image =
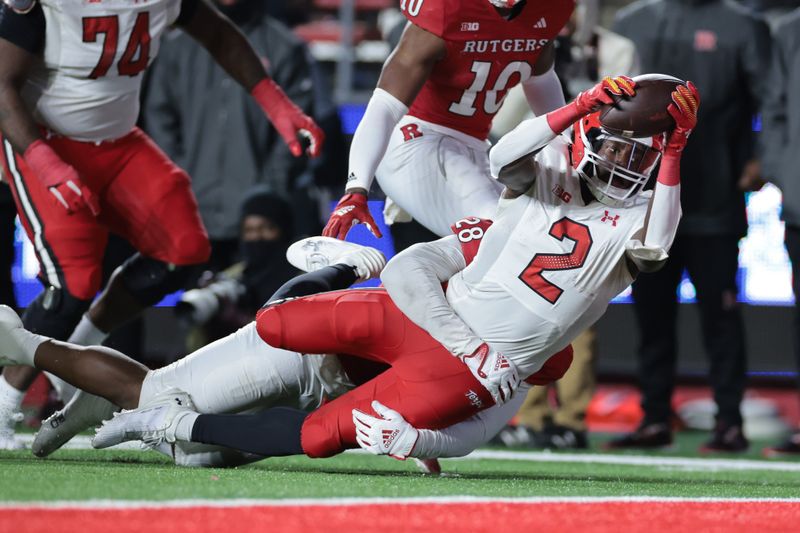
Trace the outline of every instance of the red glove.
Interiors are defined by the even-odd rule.
[[[67,210],[68,214],[73,214],[88,207],[92,215],[97,216],[100,212],[99,202],[93,192],[83,184],[77,172],[74,168],[63,161],[47,143],[40,139],[30,144],[24,154],[24,159],[44,186],[48,188],[57,204]]]
[[[344,240],[351,227],[361,223],[365,224],[374,236],[381,239],[382,235],[368,209],[366,195],[359,193],[348,193],[342,197],[331,215],[323,231],[323,236]]]
[[[676,89],[672,94],[672,100],[667,109],[669,113],[675,121],[676,127],[669,133],[665,150],[665,155],[675,155],[680,154],[686,145],[689,136],[697,123],[697,112],[699,108],[700,100],[699,92],[692,82],[688,81],[686,86],[678,85]]]
[[[634,96],[636,84],[632,79],[626,76],[613,77],[606,77],[589,90],[579,93],[573,102],[547,114],[548,123],[555,134],[565,130],[582,117],[597,110],[602,104],[613,104],[614,100],[612,96]]]
[[[275,128],[284,140],[295,157],[301,156],[303,152],[302,144],[298,139],[298,134],[306,138],[310,143],[307,153],[312,157],[317,157],[320,153],[324,138],[324,133],[311,118],[304,114],[302,110],[293,103],[273,80],[265,78],[252,89],[251,94],[265,113]]]

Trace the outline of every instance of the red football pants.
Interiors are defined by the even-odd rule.
[[[302,353],[344,353],[389,364],[391,368],[310,414],[303,425],[301,442],[305,453],[311,457],[328,457],[357,446],[352,415],[353,408],[372,413],[371,402],[376,400],[401,413],[408,422],[418,428],[441,429],[466,419],[494,403],[487,390],[475,379],[467,367],[426,332],[410,321],[394,304],[383,289],[356,289],[331,292],[292,300],[262,310],[257,316],[257,329],[262,339],[272,346]]]
[[[92,299],[99,290],[102,276],[101,265],[109,230],[128,240],[143,255],[168,263],[183,265],[201,263],[209,257],[210,249],[207,233],[199,216],[197,205],[187,174],[173,163],[144,132],[137,128],[123,138],[100,143],[82,142],[59,136],[50,137],[47,142],[64,161],[75,168],[83,181],[100,199],[101,212],[96,218],[86,210],[70,215],[58,204],[21,157],[14,153],[9,142],[3,138],[2,164],[13,193],[20,219],[36,251],[44,281],[54,286],[67,289],[75,298]]]

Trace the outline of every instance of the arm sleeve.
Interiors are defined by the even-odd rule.
[[[669,250],[674,240],[681,215],[679,169],[676,162],[666,158],[662,162],[658,178],[650,204],[644,230],[644,240],[632,239],[626,243],[626,252],[627,256],[641,272],[654,272],[661,268],[668,257]]]
[[[434,458],[457,457],[465,456],[494,437],[515,415],[524,401],[530,388],[528,384],[523,383],[509,402],[498,406],[493,406],[462,422],[441,430],[419,430],[419,437],[415,446],[410,455],[417,458]]]
[[[23,14],[15,12],[4,3],[0,3],[0,37],[25,50],[35,55],[41,53],[44,48],[46,29],[46,22],[42,8],[38,3],[30,12]]]
[[[376,88],[369,102],[365,113],[354,134],[350,150],[347,189],[361,187],[369,191],[376,170],[385,153],[395,125],[408,111],[407,106],[388,92],[380,88]]]
[[[498,179],[503,168],[518,161],[525,156],[532,156],[543,148],[556,137],[547,120],[546,115],[523,121],[513,130],[501,138],[492,148],[489,155],[490,161],[490,171],[493,178]]]
[[[436,241],[416,244],[397,255],[388,263],[381,275],[381,279],[392,300],[407,317],[427,332],[455,355],[469,354],[475,351],[483,342],[455,312],[447,300],[441,284],[466,267],[466,261],[456,236],[448,236]]]
[[[523,83],[523,90],[531,110],[537,116],[543,115],[566,104],[561,84],[554,68],[552,68],[543,74],[538,76],[532,76]]]

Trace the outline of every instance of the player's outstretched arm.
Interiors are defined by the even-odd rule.
[[[376,455],[388,455],[401,460],[411,457],[422,459],[435,458],[460,457],[467,455],[493,438],[515,415],[523,403],[529,389],[529,385],[522,385],[517,395],[508,403],[493,406],[462,422],[440,430],[416,429],[398,413],[374,401],[373,410],[380,416],[375,416],[353,409],[353,421],[356,428],[357,443],[364,449]],[[384,439],[386,431],[397,436],[392,439]]]
[[[29,74],[30,66],[37,63],[38,59],[32,50],[39,47],[29,40],[31,34],[44,31],[44,21],[40,6],[26,14],[13,13],[5,4],[0,4],[0,130],[16,152],[22,155],[37,177],[48,189],[59,209],[66,209],[69,214],[87,208],[95,215],[99,213],[99,203],[91,190],[84,186],[76,170],[64,162],[42,138],[38,126],[23,102],[21,90]]]
[[[361,223],[366,224],[374,235],[380,238],[381,234],[367,208],[367,196],[377,168],[386,151],[393,128],[404,115],[427,79],[433,67],[446,54],[446,47],[443,39],[413,24],[408,24],[397,47],[385,63],[376,89],[368,104],[366,111],[354,135],[350,150],[348,176],[345,193],[334,210],[323,232],[324,236],[344,239],[352,226]]]
[[[672,95],[672,102],[667,109],[677,125],[668,135],[645,227],[644,241],[632,240],[626,244],[626,256],[639,272],[653,272],[659,270],[667,260],[669,250],[674,239],[681,216],[680,193],[680,158],[689,136],[697,122],[697,112],[700,102],[699,92],[692,83],[688,82],[687,86],[679,85]]]
[[[313,157],[319,155],[324,138],[324,134],[314,121],[292,102],[275,82],[269,77],[263,64],[247,39],[231,21],[205,0],[199,0],[194,12],[181,27],[185,31],[208,50],[218,64],[246,89],[250,92],[289,147],[294,156],[301,156],[303,151],[298,135],[305,137],[310,143],[307,152]]]

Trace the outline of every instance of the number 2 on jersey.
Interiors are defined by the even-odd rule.
[[[519,275],[519,279],[551,304],[555,304],[563,292],[561,288],[547,280],[543,275],[544,272],[551,271],[570,270],[580,268],[584,263],[593,243],[589,228],[585,225],[573,221],[565,217],[554,223],[550,228],[549,235],[562,242],[566,237],[574,242],[573,250],[569,253],[561,254],[536,254],[523,272]]]
[[[91,17],[83,17],[83,42],[97,42],[99,34],[104,34],[103,47],[101,55],[97,64],[90,74],[88,78],[97,79],[106,75],[113,64],[116,55],[119,39],[119,18],[116,14],[111,16]],[[148,66],[151,37],[149,33],[149,12],[140,12],[137,16],[125,50],[117,64],[118,71],[121,76],[136,76]]]

